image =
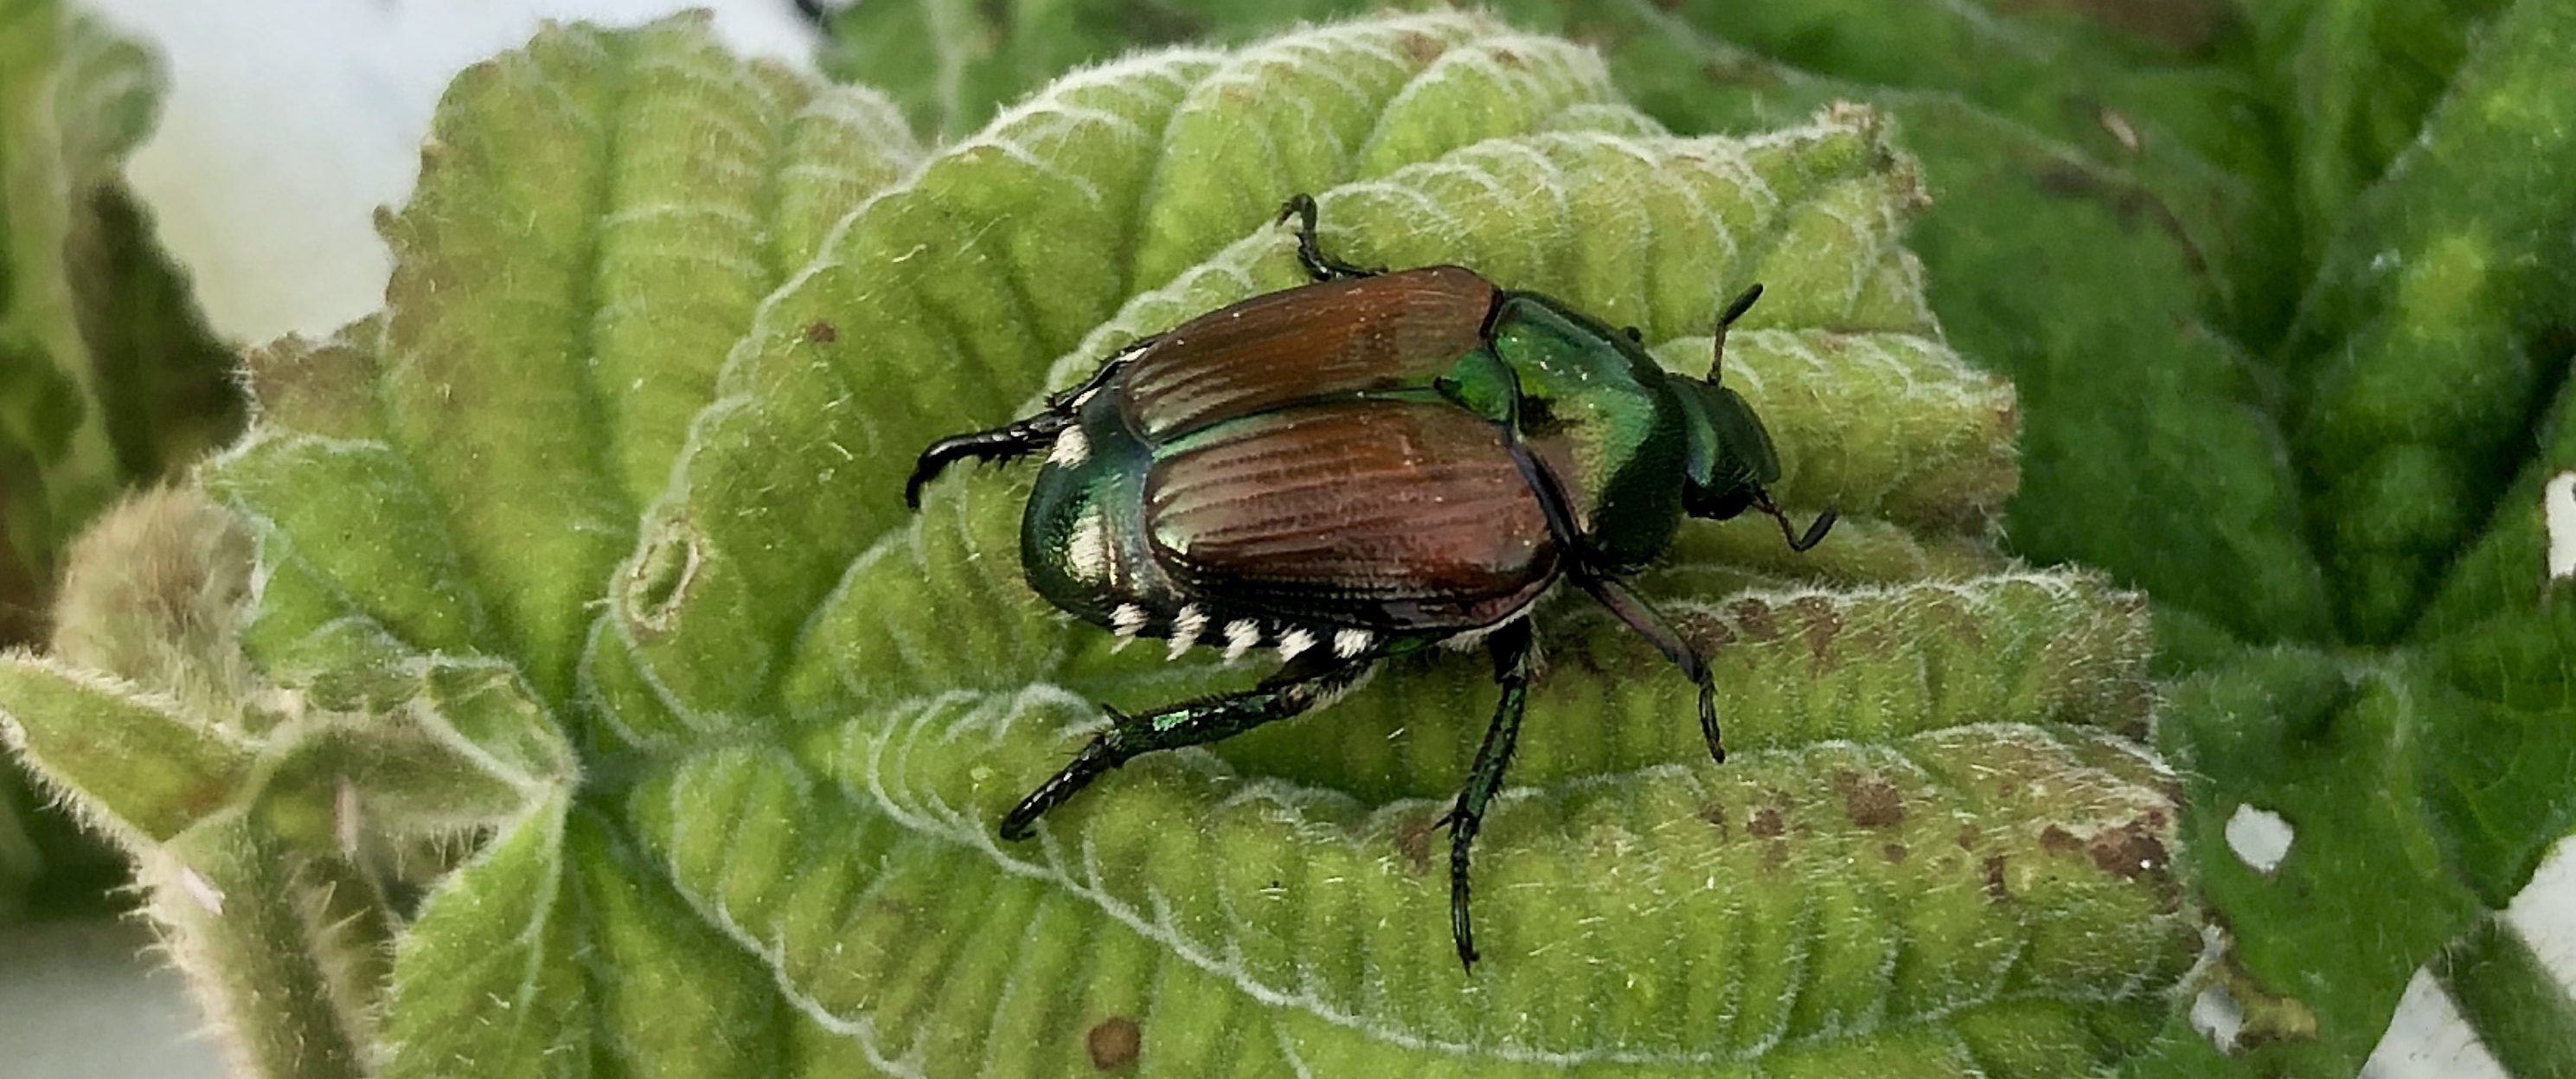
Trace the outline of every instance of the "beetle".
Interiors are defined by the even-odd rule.
[[[1744,398],[1719,383],[1726,331],[1762,294],[1754,284],[1722,309],[1706,379],[1668,373],[1645,351],[1635,330],[1618,331],[1545,295],[1502,288],[1469,269],[1445,265],[1390,272],[1360,268],[1321,252],[1314,199],[1299,194],[1279,214],[1297,220],[1297,254],[1312,283],[1247,299],[1118,350],[1081,384],[1047,399],[1041,411],[998,428],[942,438],[922,451],[904,490],[908,508],[950,463],[1045,455],[1022,520],[1022,565],[1030,586],[1054,605],[1119,636],[1165,638],[1173,658],[1197,644],[1221,645],[1230,661],[1259,646],[1275,647],[1283,666],[1253,688],[1129,715],[1105,708],[1112,724],[1006,815],[997,828],[1004,840],[1027,839],[1038,818],[1137,755],[1212,742],[1319,707],[1352,687],[1377,661],[1440,643],[1484,643],[1501,696],[1463,788],[1439,823],[1450,827],[1452,939],[1467,970],[1477,961],[1468,902],[1468,852],[1513,753],[1533,663],[1530,611],[1562,579],[1591,595],[1697,683],[1699,720],[1711,758],[1725,760],[1710,674],[1701,658],[1624,580],[1664,550],[1684,516],[1726,520],[1753,509],[1775,518],[1792,550],[1814,547],[1836,520],[1830,508],[1798,535],[1767,492],[1781,468],[1766,430]]]

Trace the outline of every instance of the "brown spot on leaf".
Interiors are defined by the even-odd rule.
[[[1752,835],[1763,837],[1777,837],[1785,831],[1783,818],[1777,809],[1766,807],[1756,811],[1749,820],[1748,829]]]
[[[2207,276],[2207,260],[2177,213],[2155,193],[2120,174],[2101,171],[2075,161],[2053,158],[2029,165],[2036,186],[2044,193],[2066,197],[2091,199],[2110,209],[2124,229],[2134,229],[2142,219],[2165,234],[2184,256],[2193,276]]]
[[[1417,63],[1426,64],[1440,56],[1444,50],[1442,44],[1436,39],[1426,34],[1411,33],[1404,36],[1399,42],[1399,46],[1411,60]]]
[[[1881,849],[1882,856],[1891,864],[1902,864],[1908,856],[1908,849],[1905,845],[1898,843],[1887,843]]]
[[[1419,816],[1407,819],[1397,826],[1392,838],[1397,851],[1416,876],[1426,875],[1430,868],[1430,837],[1436,826],[1437,817]]]
[[[1855,824],[1865,828],[1884,828],[1902,824],[1905,814],[1901,793],[1881,777],[1874,775],[1866,776],[1847,770],[1835,772],[1833,782],[1843,799],[1847,817]]]
[[[2057,855],[2069,855],[2082,852],[2084,844],[2066,829],[2056,824],[2049,824],[2041,833],[2039,838],[2041,847],[2049,853]]]
[[[2011,898],[2006,881],[2006,858],[1999,853],[1986,858],[1983,863],[1983,877],[1984,889],[1990,901],[1996,903],[2008,902]]]
[[[1732,839],[1732,825],[1725,806],[1716,804],[1704,805],[1695,815],[1715,828],[1721,840]]]
[[[1103,1020],[1092,1027],[1086,1037],[1086,1049],[1095,1069],[1106,1072],[1130,1067],[1138,1060],[1141,1049],[1141,1028],[1135,1020],[1120,1015]]]
[[[1518,69],[1526,66],[1526,59],[1516,51],[1506,48],[1494,50],[1492,54],[1497,63],[1501,66],[1510,69]]]
[[[1963,850],[1972,850],[1981,836],[1973,825],[1962,824],[1959,829],[1954,840],[1957,846]]]
[[[1721,620],[1705,611],[1692,610],[1674,619],[1676,630],[1699,651],[1704,658],[1711,657],[1719,650],[1734,643],[1737,638],[1736,633]]]
[[[2162,870],[2170,857],[2162,842],[2140,825],[2133,823],[2125,827],[2096,834],[2090,846],[2090,852],[2097,868],[2127,880],[2135,880],[2143,875]]]
[[[1766,870],[1776,870],[1785,865],[1788,857],[1788,843],[1783,840],[1775,840],[1765,845],[1762,863],[1762,868]]]
[[[831,344],[838,341],[838,328],[830,321],[818,320],[806,326],[803,332],[804,341],[811,344]]]
[[[1758,600],[1744,599],[1729,605],[1727,609],[1747,636],[1757,639],[1769,639],[1779,636],[1777,621],[1770,606]]]
[[[1831,604],[1820,596],[1801,596],[1789,605],[1805,621],[1800,634],[1810,650],[1812,658],[1820,661],[1825,658],[1828,648],[1843,628],[1843,623]]]

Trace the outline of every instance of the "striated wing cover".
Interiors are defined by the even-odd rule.
[[[1157,559],[1177,580],[1233,603],[1297,621],[1395,631],[1477,627],[1493,623],[1534,599],[1552,579],[1558,556],[1543,511],[1503,446],[1501,432],[1490,422],[1443,403],[1347,400],[1285,409],[1223,423],[1164,453],[1145,480],[1146,521]]]
[[[1349,281],[1330,282],[1263,295],[1200,317],[1165,334],[1133,358],[1124,377],[1129,422],[1151,441],[1166,441],[1211,423],[1306,399],[1363,390],[1423,385],[1482,342],[1482,327],[1497,297],[1495,287],[1472,272],[1455,267],[1426,267]]]

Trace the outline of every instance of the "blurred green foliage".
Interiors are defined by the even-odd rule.
[[[61,566],[75,535],[125,489],[162,480],[237,432],[244,403],[230,376],[231,356],[198,320],[185,282],[159,254],[146,219],[121,183],[122,158],[149,132],[157,105],[161,73],[151,57],[52,0],[0,0],[0,648],[41,643]],[[96,910],[122,874],[115,856],[49,808],[12,765],[0,764],[0,923],[28,912]]]

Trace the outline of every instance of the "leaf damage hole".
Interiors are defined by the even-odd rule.
[[[2555,473],[2544,485],[2542,506],[2547,543],[2547,582],[2553,586],[2576,576],[2576,470]]]
[[[2248,866],[2265,875],[2273,874],[2289,852],[2295,837],[2294,829],[2283,817],[2272,811],[2240,803],[2225,825],[2224,834],[2231,850]]]
[[[1086,1035],[1086,1048],[1094,1069],[1105,1072],[1128,1068],[1138,1060],[1141,1050],[1141,1028],[1135,1020],[1121,1016],[1113,1016],[1093,1026]]]
[[[639,631],[657,634],[669,629],[703,564],[699,537],[685,517],[664,521],[636,561],[627,581],[626,608],[632,626]]]
[[[2243,1008],[2224,984],[2211,984],[2202,990],[2194,999],[2190,1009],[2189,1019],[2193,1028],[2223,1052],[2234,1052],[2244,1025]]]

